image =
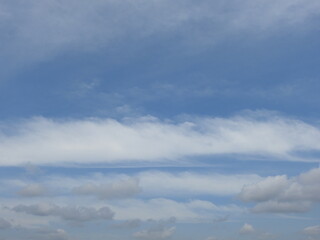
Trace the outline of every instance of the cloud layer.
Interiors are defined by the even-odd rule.
[[[25,205],[21,204],[12,208],[12,210],[16,212],[21,212],[33,215],[40,216],[56,216],[61,218],[65,220],[82,222],[96,220],[109,220],[113,218],[114,214],[108,207],[103,207],[99,209],[96,209],[88,207],[75,207],[69,206],[65,207],[61,207],[54,204],[43,204]]]
[[[241,2],[234,0],[226,2],[221,0],[209,1],[204,0],[198,1],[177,1],[173,2],[168,0],[152,1],[143,0],[133,1],[94,0],[89,3],[83,0],[53,1],[46,0],[42,1],[33,0],[26,4],[22,1],[9,2],[2,0],[0,4],[1,9],[0,19],[4,24],[0,25],[0,30],[5,34],[1,41],[2,51],[17,65],[21,65],[27,62],[42,61],[57,56],[61,52],[71,50],[90,51],[103,48],[125,40],[129,36],[132,41],[149,38],[158,38],[168,36],[178,36],[185,41],[193,43],[197,42],[198,46],[212,44],[228,36],[241,33],[247,34],[251,32],[259,35],[267,33],[272,33],[282,28],[296,30],[303,26],[313,25],[313,18],[319,16],[320,10],[319,2],[315,0],[299,0],[293,1],[285,0],[271,1],[263,0],[259,1],[247,0]]]
[[[11,126],[2,125],[0,136],[0,166],[13,166],[29,163],[59,165],[70,163],[80,164],[129,162],[175,160],[190,156],[233,154],[280,158],[284,160],[312,161],[316,160],[299,157],[296,152],[320,151],[320,131],[318,127],[297,120],[278,117],[257,118],[247,117],[236,117],[232,118],[214,118],[198,119],[182,123],[165,122],[152,118],[133,119],[127,122],[121,122],[110,119],[98,119],[58,121],[42,118],[37,118]]]

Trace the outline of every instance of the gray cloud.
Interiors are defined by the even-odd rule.
[[[55,230],[43,228],[42,229],[38,229],[31,231],[29,229],[30,240],[31,238],[34,240],[38,239],[41,240],[66,240],[70,239],[70,238],[65,230],[61,229],[57,229]]]
[[[134,196],[140,192],[141,190],[139,186],[139,182],[138,179],[132,178],[130,179],[125,180],[121,180],[111,183],[107,184],[103,184],[97,185],[93,183],[90,183],[82,185],[73,189],[73,192],[77,194],[86,195],[91,195],[96,196],[101,199],[112,199],[129,198]]]
[[[12,227],[12,224],[8,221],[2,218],[0,218],[0,229],[7,229]]]
[[[257,204],[252,210],[257,213],[262,212],[306,212],[311,208],[312,204],[320,202],[320,168],[314,169],[295,177],[289,179],[287,176],[279,176],[269,177],[253,185],[244,186],[239,196],[240,199],[247,202],[256,202]]]
[[[320,225],[315,225],[317,226],[311,226],[304,228],[303,232],[307,235],[320,236]]]
[[[271,213],[296,213],[307,212],[311,207],[311,202],[303,201],[304,202],[298,201],[293,202],[283,201],[285,202],[269,200],[271,201],[262,202],[255,205],[252,209],[253,212],[258,213],[270,212]]]
[[[11,209],[17,212],[22,212],[33,215],[40,216],[56,216],[61,218],[65,220],[82,222],[86,221],[99,220],[109,220],[113,218],[114,214],[108,207],[104,207],[97,209],[89,207],[75,207],[71,206],[61,207],[54,204],[43,204],[25,205],[21,204],[16,206]]]
[[[185,41],[193,43],[197,42],[196,46],[208,45],[234,34],[253,32],[271,33],[284,27],[298,31],[300,23],[312,22],[312,17],[318,15],[320,11],[320,6],[318,0],[298,0],[294,1],[286,0],[256,1],[252,0],[238,1],[234,0],[226,2],[221,0],[209,1],[177,1],[173,2],[168,0],[154,1],[141,0],[131,1],[94,0],[89,2],[82,0],[55,1],[45,0],[41,1],[31,0],[27,5],[22,1],[10,1],[0,0],[0,20],[3,24],[0,27],[3,36],[0,41],[3,51],[16,62],[23,63],[43,60],[54,57],[63,51],[69,50],[92,51],[106,46],[115,45],[115,42],[124,41],[128,35],[132,39],[142,39],[146,37],[161,35],[179,35]]]
[[[161,239],[166,239],[170,237],[174,234],[175,231],[175,227],[169,227],[167,228],[162,226],[160,227],[152,228],[145,230],[140,231],[133,234],[134,237],[140,239],[154,240]]]
[[[142,222],[140,219],[131,219],[133,220],[128,220],[114,224],[113,223],[112,227],[117,228],[124,229],[131,228],[135,228],[140,226]]]
[[[42,196],[46,194],[46,190],[45,187],[40,184],[29,184],[22,188],[18,193],[20,195],[24,197],[33,197]]]

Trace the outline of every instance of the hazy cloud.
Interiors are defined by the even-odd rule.
[[[134,196],[138,194],[141,190],[139,186],[139,181],[136,179],[131,178],[131,179],[115,181],[115,182],[108,184],[103,184],[97,185],[93,183],[90,183],[82,185],[73,189],[73,192],[77,194],[86,195],[91,195],[96,196],[101,199],[110,199],[129,198]]]
[[[61,207],[54,204],[43,204],[25,205],[21,204],[12,208],[13,211],[20,212],[25,212],[23,213],[39,216],[56,216],[61,218],[65,220],[76,221],[85,222],[83,221],[102,220],[108,220],[113,218],[114,214],[108,207],[104,207],[97,209],[89,207],[72,207],[74,206]]]
[[[245,210],[235,205],[216,205],[209,201],[199,200],[194,200],[183,202],[176,201],[171,199],[161,198],[153,198],[155,199],[143,200],[134,199],[128,200],[124,200],[110,203],[109,206],[116,213],[115,218],[117,220],[125,220],[129,219],[138,218],[144,221],[145,220],[153,219],[156,220],[166,219],[172,217],[176,218],[178,222],[179,221],[192,222],[202,220],[200,221],[212,222],[212,219],[223,214],[235,214],[240,213]]]
[[[317,226],[311,226],[304,228],[303,232],[308,235],[312,235],[316,236],[319,235],[320,237],[320,225],[315,225]]]
[[[160,239],[166,239],[170,237],[174,234],[175,230],[175,227],[165,228],[167,227],[160,226],[162,227],[158,227],[140,231],[133,234],[134,238],[145,239],[155,240]]]
[[[315,25],[313,18],[320,14],[320,3],[316,0],[300,0],[292,1],[288,0],[256,1],[252,0],[238,1],[234,0],[226,2],[221,0],[209,1],[203,1],[181,0],[173,2],[168,0],[154,1],[141,0],[131,1],[94,0],[89,2],[82,0],[55,1],[45,0],[41,1],[33,0],[26,4],[22,1],[9,1],[1,0],[0,29],[3,34],[0,42],[7,61],[14,66],[50,59],[62,52],[74,50],[87,52],[115,45],[120,42],[127,42],[128,36],[133,40],[139,40],[152,37],[156,39],[165,36],[180,36],[183,42],[187,42],[187,46],[209,46],[226,37],[241,34],[255,33],[250,36],[273,33],[284,28],[293,31],[299,31],[301,25],[306,26]]]
[[[255,230],[252,225],[245,223],[240,230],[240,234],[250,234],[255,232]]]
[[[24,197],[34,197],[41,196],[45,195],[46,191],[45,187],[40,184],[29,184],[22,188],[18,193],[20,195]]]
[[[6,229],[11,228],[12,224],[8,221],[3,218],[0,218],[0,229]]]
[[[115,228],[121,228],[119,229],[125,228],[123,229],[132,228],[136,228],[140,226],[142,222],[140,219],[131,219],[133,220],[128,220],[114,224],[111,226]]]

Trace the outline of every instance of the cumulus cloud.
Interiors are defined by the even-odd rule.
[[[104,207],[97,209],[90,207],[77,207],[71,206],[61,207],[54,204],[41,204],[27,205],[19,204],[11,209],[16,212],[21,212],[32,215],[41,216],[56,216],[61,218],[65,220],[82,222],[96,220],[109,220],[113,218],[114,214],[108,207]]]
[[[34,197],[41,196],[45,195],[46,191],[46,189],[40,184],[29,184],[22,188],[18,193],[20,195],[24,197]]]
[[[309,210],[313,203],[318,203],[320,200],[320,169],[316,168],[311,170],[296,177],[289,178],[286,176],[279,176],[269,177],[255,184],[244,186],[239,196],[243,201],[250,202],[256,202],[257,204],[252,210],[256,212],[305,212]]]
[[[139,193],[141,190],[139,186],[139,182],[138,179],[134,179],[132,178],[130,179],[117,181],[109,184],[103,184],[97,185],[93,183],[90,183],[82,185],[73,189],[73,192],[77,194],[86,195],[92,195],[96,196],[101,199],[112,199],[127,198],[132,197]]]
[[[164,227],[156,227],[158,228],[153,228],[145,230],[140,231],[133,234],[134,237],[140,239],[155,240],[162,239],[166,239],[170,237],[174,234],[175,230],[175,227],[166,228]]]
[[[240,234],[250,234],[255,232],[255,230],[252,225],[245,223],[240,230]]]
[[[320,131],[318,127],[297,120],[278,117],[266,117],[262,119],[251,117],[238,116],[233,118],[214,118],[196,119],[192,121],[179,123],[164,122],[151,118],[133,119],[126,122],[120,122],[110,119],[97,119],[58,121],[42,118],[35,118],[20,124],[4,126],[2,125],[2,129],[8,128],[12,131],[0,131],[0,166],[11,166],[24,164],[28,162],[35,164],[51,164],[60,165],[68,163],[86,164],[97,163],[115,163],[133,161],[152,161],[169,160],[198,155],[235,154],[280,158],[284,160],[311,161],[313,160],[299,157],[294,152],[320,151]]]

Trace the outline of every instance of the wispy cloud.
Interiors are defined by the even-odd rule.
[[[230,35],[252,32],[265,34],[289,27],[296,32],[301,23],[311,22],[313,24],[312,18],[319,15],[320,11],[319,1],[313,0],[301,0],[291,1],[287,0],[269,1],[264,0],[260,1],[247,0],[239,2],[235,0],[227,2],[219,0],[213,1],[177,1],[173,2],[168,0],[154,1],[141,0],[137,1],[130,1],[96,0],[88,2],[83,0],[77,1],[72,0],[64,1],[39,1],[33,0],[26,4],[22,1],[9,2],[5,1],[0,1],[1,10],[0,17],[2,23],[1,30],[4,36],[1,40],[2,49],[12,61],[21,65],[28,62],[41,61],[52,58],[62,52],[72,50],[91,51],[121,42],[125,42],[128,35],[133,40],[149,37],[177,35],[185,41],[197,42],[197,46],[211,44]]]
[[[314,159],[300,156],[295,153],[320,151],[320,131],[318,127],[298,120],[274,116],[269,117],[249,116],[239,116],[231,118],[203,118],[177,123],[149,118],[132,119],[126,122],[121,122],[110,119],[62,120],[54,120],[43,118],[36,118],[14,125],[2,125],[2,130],[0,134],[0,165],[5,166],[21,165],[30,162],[37,165],[46,164],[56,165],[71,164],[113,163],[126,162],[150,162],[175,160],[190,156],[233,154],[266,157],[284,160],[309,161],[318,161]]]
[[[31,215],[40,216],[56,216],[69,221],[76,221],[82,222],[96,220],[109,220],[113,218],[114,214],[108,207],[103,207],[99,209],[95,209],[90,207],[77,207],[71,206],[61,207],[57,205],[53,204],[49,204],[41,203],[42,204],[26,205],[21,204],[12,208],[13,211],[26,213]]]

